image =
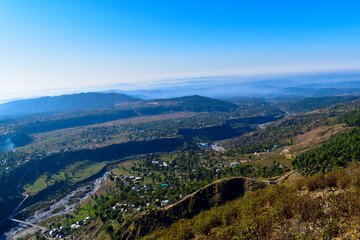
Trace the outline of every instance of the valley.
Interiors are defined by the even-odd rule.
[[[165,0],[147,1],[0,0],[0,240],[317,240],[360,240],[360,0],[332,1],[169,1]]]
[[[155,221],[159,226],[167,227],[181,219],[196,217],[200,209],[196,204],[197,199],[184,201],[187,197],[214,182],[240,177],[258,179],[270,186],[300,178],[299,173],[304,171],[298,163],[307,152],[315,150],[341,134],[347,134],[354,126],[347,121],[357,115],[345,115],[355,109],[360,109],[359,101],[356,97],[321,99],[311,102],[301,99],[296,106],[296,115],[288,112],[295,103],[291,99],[289,107],[284,104],[279,107],[270,100],[260,99],[250,102],[246,99],[234,100],[236,104],[197,96],[162,100],[148,100],[147,102],[121,106],[121,110],[94,110],[75,113],[67,112],[46,115],[20,117],[15,121],[2,121],[1,126],[5,142],[13,136],[18,136],[20,145],[14,145],[14,151],[2,151],[1,185],[0,190],[1,198],[0,207],[7,210],[1,212],[2,222],[1,229],[9,235],[26,237],[37,236],[60,236],[72,239],[81,239],[80,235],[89,236],[100,236],[105,239],[138,239],[152,232],[156,227],[146,230],[142,226],[144,221]],[[79,125],[74,119],[91,119],[109,111],[114,112],[132,111],[140,115],[130,117],[119,115],[119,119],[91,120]],[[42,233],[34,229],[25,230],[13,228],[17,225],[7,219],[15,208],[16,212],[12,217],[53,230]],[[226,198],[230,188],[214,198],[207,196],[210,205],[202,210],[209,210],[237,198]],[[165,209],[186,201],[178,212],[169,214]],[[304,102],[304,113],[297,113]],[[89,231],[90,226],[96,226],[96,232]],[[347,166],[345,162],[335,166]],[[228,200],[218,202],[222,197]],[[325,172],[324,168],[314,168]]]

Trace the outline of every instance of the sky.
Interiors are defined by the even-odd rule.
[[[116,84],[135,84],[144,86],[158,80],[214,76],[241,76],[268,74],[350,71],[360,70],[360,1],[331,1],[304,0],[300,1],[221,0],[217,1],[209,0],[128,0],[0,0],[0,100],[65,92],[74,89],[92,90]]]

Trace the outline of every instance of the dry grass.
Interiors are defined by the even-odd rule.
[[[304,134],[298,136],[295,140],[296,144],[292,146],[289,152],[292,155],[299,155],[302,153],[310,150],[320,146],[326,141],[330,139],[331,137],[332,136],[343,133],[349,128],[346,128],[344,124],[337,124],[339,125],[331,126],[325,126],[315,129]]]

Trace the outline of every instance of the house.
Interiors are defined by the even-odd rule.
[[[168,205],[169,204],[169,200],[167,198],[166,200],[162,200],[161,203],[162,206],[164,207]]]
[[[232,167],[236,166],[240,164],[239,162],[233,162],[229,165]]]
[[[59,230],[57,229],[53,229],[49,231],[50,238],[51,237],[55,237],[57,234],[58,236]]]
[[[79,225],[75,223],[76,224],[72,224],[71,227],[71,229],[75,229],[80,228],[80,225]]]
[[[113,210],[117,209],[121,204],[122,206],[122,203],[118,202],[120,203],[115,203],[117,204],[113,206],[112,209]],[[87,217],[84,221],[88,220],[89,219],[91,218],[89,217]]]

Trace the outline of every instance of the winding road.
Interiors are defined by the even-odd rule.
[[[20,192],[20,186],[23,179],[28,172],[31,167],[34,166],[35,163],[30,166],[29,166],[25,172],[21,177],[17,186],[17,192],[22,195],[24,196],[24,198],[16,207],[8,218],[10,221],[14,221],[15,222],[20,223],[31,226],[35,228],[41,229],[42,231],[46,231],[47,229],[43,227],[38,226],[31,223],[26,222],[16,219],[12,218],[15,214],[16,212],[22,204],[26,201],[29,196],[28,194]]]

